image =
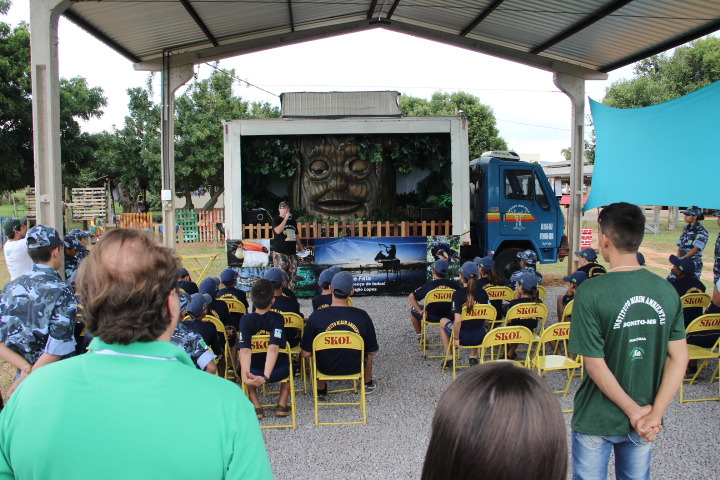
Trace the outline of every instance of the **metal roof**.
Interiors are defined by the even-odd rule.
[[[172,65],[195,64],[319,38],[377,28],[384,28],[504,58],[550,71],[567,73],[585,78],[605,78],[606,72],[687,42],[720,29],[720,2],[715,0],[512,0],[153,0],[73,0],[63,15],[135,63],[138,69],[160,70],[164,52]]]

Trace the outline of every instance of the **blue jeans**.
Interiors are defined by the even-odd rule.
[[[605,480],[607,476],[608,465],[611,452],[615,451],[615,465],[616,479],[621,480],[650,479],[650,470],[651,456],[654,442],[646,442],[634,431],[627,435],[603,436],[586,435],[573,431],[572,436],[572,450],[573,480]]]

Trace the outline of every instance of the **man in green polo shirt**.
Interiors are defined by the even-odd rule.
[[[41,478],[47,480],[72,478],[121,479],[272,479],[272,474],[264,443],[252,405],[237,385],[196,369],[187,354],[169,341],[179,320],[178,263],[171,250],[161,247],[140,232],[119,229],[108,232],[80,266],[76,290],[83,303],[83,320],[94,338],[88,353],[33,371],[17,389],[0,415],[0,478]]]
[[[589,279],[580,286],[575,295],[569,351],[584,356],[585,376],[576,396],[572,424],[573,479],[606,479],[610,453],[615,452],[616,479],[649,479],[651,455],[654,441],[662,428],[662,417],[682,382],[688,358],[682,310],[678,295],[668,282],[639,265],[636,252],[643,239],[645,218],[640,207],[626,203],[615,203],[604,208],[598,217],[601,253],[611,267],[606,274]]]

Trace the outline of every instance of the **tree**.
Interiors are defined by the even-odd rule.
[[[404,116],[428,116],[455,115],[462,111],[468,121],[469,153],[471,159],[479,157],[483,152],[491,150],[503,150],[508,148],[504,139],[499,136],[499,131],[496,126],[496,121],[492,108],[481,103],[477,97],[465,92],[448,93],[436,92],[429,101],[416,97],[402,96],[400,100],[400,106]]]
[[[15,190],[34,183],[33,144],[32,139],[32,111],[30,65],[30,34],[27,23],[22,23],[14,28],[0,21],[0,159],[0,191]],[[101,88],[88,86],[84,78],[76,77],[71,79],[60,79],[60,119],[63,183],[67,186],[74,186],[82,170],[92,164],[96,145],[94,136],[81,132],[77,119],[87,120],[102,115],[102,108],[107,103]],[[10,5],[10,0],[0,0],[0,14],[6,14]]]

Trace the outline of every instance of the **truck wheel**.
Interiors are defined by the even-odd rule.
[[[501,252],[495,259],[495,268],[501,279],[506,283],[508,283],[512,274],[521,269],[520,260],[516,255],[524,250],[517,248],[510,248]]]

